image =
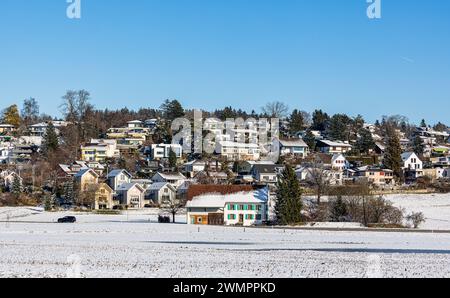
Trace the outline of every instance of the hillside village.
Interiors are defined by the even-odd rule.
[[[450,128],[442,123],[430,125],[424,120],[418,125],[411,124],[403,116],[386,116],[374,123],[366,123],[361,116],[351,117],[344,114],[329,115],[318,109],[311,114],[298,110],[288,113],[288,108],[282,103],[268,103],[260,113],[237,110],[230,107],[211,112],[203,111],[202,129],[204,138],[207,134],[215,136],[203,143],[213,147],[212,153],[191,153],[186,144],[173,142],[172,120],[183,117],[193,124],[194,111],[184,109],[177,100],[168,100],[158,109],[106,111],[97,110],[90,104],[88,91],[68,91],[60,108],[65,118],[57,119],[40,113],[37,100],[26,99],[20,112],[18,106],[6,107],[0,120],[0,206],[41,205],[47,210],[66,209],[102,212],[118,212],[129,209],[159,208],[175,222],[175,214],[186,213],[187,224],[234,225],[246,226],[268,224],[290,224],[305,221],[360,221],[366,224],[401,224],[397,211],[386,208],[386,215],[367,218],[366,208],[390,205],[380,195],[396,192],[450,192]],[[341,199],[351,196],[369,198],[368,206],[351,206]],[[311,200],[294,203],[295,208],[285,209],[291,199],[304,197]],[[260,119],[280,118],[275,130],[273,122]],[[229,120],[237,118],[247,120],[237,125]],[[262,131],[268,136],[267,142],[261,142]],[[274,160],[272,152],[278,153]]]

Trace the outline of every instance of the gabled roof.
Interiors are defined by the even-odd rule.
[[[75,177],[80,178],[84,176],[86,174],[90,172],[92,174],[96,177],[98,178],[99,176],[94,170],[90,169],[86,168],[88,169],[81,169],[77,174],[76,172]]]
[[[246,204],[251,203],[259,204],[266,203],[268,199],[268,188],[259,189],[237,192],[231,194],[215,193],[207,193],[193,197],[190,201],[187,202],[186,207],[202,207],[223,208],[226,204],[231,203],[242,203]]]
[[[284,147],[308,147],[308,146],[304,141],[304,140],[300,138],[298,139],[291,139],[287,140],[283,139],[279,139],[279,143]]]
[[[112,170],[112,171],[108,173],[107,178],[110,179],[108,178],[113,178],[119,175],[124,174],[130,177],[131,179],[132,175],[129,172],[123,169],[115,169],[117,170]]]
[[[159,172],[154,176],[158,175],[162,177],[163,179],[168,180],[182,180],[187,178],[179,172],[173,173],[163,173]]]
[[[326,146],[333,147],[353,147],[350,144],[338,141],[323,140],[319,140],[318,142],[319,144],[322,143],[326,145]]]
[[[149,190],[156,191],[154,190],[158,191],[167,186],[167,187],[171,189],[175,192],[176,190],[170,183],[164,182],[156,182],[158,183],[154,183],[147,189]]]
[[[257,173],[270,174],[275,174],[277,173],[276,169],[280,166],[278,166],[274,164],[268,165],[261,164],[257,164],[252,167],[252,172],[255,171],[259,172]]]
[[[413,152],[405,152],[401,154],[402,160],[405,161],[409,159],[410,158],[415,155],[418,156]]]
[[[128,191],[135,187],[142,191],[140,192],[145,192],[145,189],[137,183],[124,183],[119,186],[117,190],[120,191]]]

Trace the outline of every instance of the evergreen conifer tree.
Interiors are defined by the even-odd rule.
[[[278,223],[282,225],[287,225],[296,224],[302,221],[301,211],[303,207],[302,196],[301,198],[302,192],[300,184],[292,167],[288,165],[286,165],[284,170],[280,176],[277,185],[275,212],[277,217]]]

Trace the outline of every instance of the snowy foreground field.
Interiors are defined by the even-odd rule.
[[[450,233],[397,233],[375,232],[332,232],[309,230],[248,229],[220,227],[200,227],[183,224],[156,224],[156,212],[151,210],[115,216],[77,214],[78,224],[55,224],[57,218],[72,213],[46,213],[23,208],[0,208],[0,222],[9,216],[10,222],[0,223],[0,277],[111,277],[265,277],[269,278],[292,277],[450,277]],[[407,202],[400,196],[393,201],[404,207],[423,212],[432,219],[427,228],[450,228],[447,221],[450,205],[445,196],[428,197],[430,204],[419,197]],[[183,223],[186,219],[181,215],[178,220]],[[416,208],[423,205],[423,210]]]

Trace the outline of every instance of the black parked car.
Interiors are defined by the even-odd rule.
[[[74,223],[76,222],[76,218],[73,216],[65,216],[67,217],[60,218],[58,219],[58,223]]]

